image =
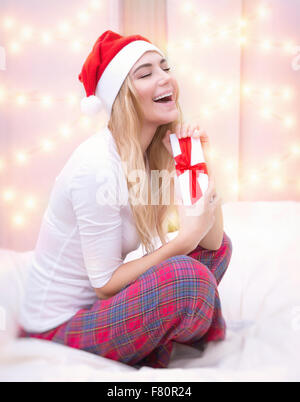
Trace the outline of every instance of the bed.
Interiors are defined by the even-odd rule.
[[[175,343],[168,369],[155,369],[148,367],[134,368],[118,362],[47,341],[32,339],[16,339],[16,325],[20,306],[22,302],[24,282],[33,251],[22,252],[0,249],[0,381],[107,381],[111,382],[150,381],[160,382],[197,381],[300,381],[300,202],[284,201],[281,202],[231,202],[223,204],[224,230],[232,240],[233,250],[230,265],[219,287],[224,317],[227,323],[227,333],[226,340],[218,343],[210,342],[204,351],[184,344]],[[125,262],[141,256],[141,247],[127,256]],[[176,235],[176,231],[169,234],[170,238]]]

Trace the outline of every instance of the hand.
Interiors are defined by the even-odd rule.
[[[211,165],[209,156],[210,148],[209,138],[205,130],[198,125],[185,124],[181,125],[179,123],[176,127],[175,133],[178,139],[182,138],[191,137],[196,138],[194,139],[200,138],[201,143],[205,160],[208,170],[208,174],[209,178],[212,173]],[[168,129],[162,141],[165,147],[171,156],[173,156],[172,149],[170,141],[170,137],[171,131]]]
[[[199,243],[203,239],[213,226],[215,222],[215,211],[222,199],[216,194],[215,187],[214,178],[211,177],[208,188],[203,195],[194,205],[190,206],[178,205],[179,223],[179,230],[177,238],[178,242],[180,241],[184,246],[188,253],[196,248]]]

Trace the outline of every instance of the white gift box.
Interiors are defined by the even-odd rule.
[[[190,192],[190,171],[186,169],[186,171],[178,176],[176,175],[178,181],[181,194],[182,203],[189,206],[193,205],[192,199],[192,195]],[[196,165],[200,163],[206,163],[204,157],[200,138],[196,139],[190,136],[191,142],[191,161],[190,166]],[[174,158],[180,155],[181,151],[179,140],[176,134],[170,134],[170,140],[173,154]],[[207,174],[199,172],[197,180],[199,184],[202,194],[207,190],[209,182]]]

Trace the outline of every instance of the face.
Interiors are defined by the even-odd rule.
[[[130,72],[131,79],[134,86],[141,99],[141,106],[145,116],[144,126],[153,126],[154,129],[161,125],[170,123],[178,118],[178,111],[175,103],[175,99],[178,87],[176,79],[173,77],[172,72],[167,70],[170,68],[167,60],[163,61],[163,57],[156,51],[148,51],[139,59],[133,67]],[[161,102],[154,102],[154,99],[161,95],[166,94],[172,92],[172,102],[165,103]],[[151,66],[146,66],[140,67],[145,64],[151,64]]]

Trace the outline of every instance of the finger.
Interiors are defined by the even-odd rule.
[[[199,136],[199,131],[196,125],[193,129],[192,134],[193,138],[198,138]]]
[[[209,186],[210,190],[214,188],[215,186],[215,180],[214,175],[210,175],[209,178]]]
[[[209,199],[214,195],[215,191],[215,186],[214,179],[212,178],[209,183],[209,185],[206,192],[207,196]]]
[[[186,138],[186,136],[187,124],[185,124],[187,123],[183,124],[181,132],[181,138]]]
[[[207,145],[208,147],[209,143],[209,138],[205,130],[202,130],[200,134],[201,142],[201,143]]]
[[[186,138],[190,136],[191,127],[189,123],[188,125],[186,125],[184,133],[184,138]]]
[[[219,204],[221,204],[221,198],[218,194],[213,201],[213,203],[212,203],[214,207],[214,208],[218,207]]]
[[[196,127],[195,133],[197,138],[199,138],[201,136],[201,132],[203,131],[198,124]]]

